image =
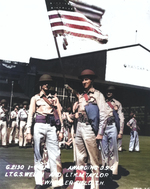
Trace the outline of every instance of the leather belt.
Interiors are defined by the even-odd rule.
[[[20,118],[20,121],[27,121],[27,118]]]
[[[79,115],[78,122],[85,123],[88,125],[90,124],[89,121],[88,117],[87,117],[86,113],[81,114],[83,113],[79,113]]]
[[[37,115],[36,116],[35,122],[38,123],[42,123],[46,124],[46,123],[51,125],[52,126],[56,125],[55,124],[55,119],[54,115],[46,115],[48,116],[40,115],[39,114]]]
[[[113,125],[111,124],[115,123],[115,118],[116,117],[112,116],[108,118],[107,121],[107,125]]]

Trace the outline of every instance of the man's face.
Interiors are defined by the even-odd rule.
[[[26,109],[27,107],[26,103],[24,106],[23,104],[23,108]]]
[[[16,106],[15,109],[15,111],[19,110],[19,106]]]
[[[108,91],[107,93],[107,97],[110,98],[114,95],[113,94],[112,91]]]
[[[45,90],[43,91],[48,91],[50,87],[50,85],[49,81],[45,81],[41,83],[41,89]]]
[[[92,81],[90,78],[86,77],[82,79],[82,83],[84,88],[87,89],[91,87]]]
[[[6,103],[2,103],[1,105],[2,107],[6,107]]]

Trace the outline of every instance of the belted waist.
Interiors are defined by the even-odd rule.
[[[16,121],[16,118],[12,118],[14,119],[11,119],[11,121]]]
[[[132,128],[132,131],[137,131],[137,128]]]
[[[90,124],[89,121],[89,120],[86,113],[79,113],[78,122],[85,123],[88,125]]]
[[[27,118],[20,118],[20,121],[27,121]]]
[[[50,124],[52,125],[50,126],[54,126],[55,124],[55,118],[53,114],[51,116],[50,114],[46,116],[38,114],[37,113],[35,120],[36,123],[42,123],[47,124],[45,123]]]
[[[1,118],[0,119],[0,120],[5,121],[7,121],[7,118],[5,117]]]
[[[115,117],[114,116],[110,116],[112,117],[107,118],[107,125],[113,125],[111,124],[115,123]]]

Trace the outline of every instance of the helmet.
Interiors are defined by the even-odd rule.
[[[39,82],[48,81],[52,81],[52,79],[50,75],[48,74],[44,74],[39,78]]]
[[[4,99],[2,99],[0,103],[2,104],[5,103],[6,105],[7,101]]]
[[[84,69],[86,70],[83,70],[78,78],[81,79],[86,76],[89,76],[93,78],[93,79],[97,77],[94,72],[95,71],[93,71],[89,69]]]
[[[28,103],[29,102],[25,101],[24,100],[23,105],[28,105]]]
[[[113,86],[109,86],[107,89],[107,91],[114,91],[115,89],[115,87]]]
[[[14,102],[13,107],[14,109],[17,105],[19,108],[19,104],[15,103]]]
[[[23,104],[21,104],[23,103],[19,104],[19,108],[23,108]]]

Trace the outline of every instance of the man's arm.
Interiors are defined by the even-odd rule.
[[[33,120],[34,115],[36,111],[36,102],[35,97],[36,96],[32,97],[30,101],[29,112],[27,122],[26,129],[27,127],[27,139],[30,140],[31,138],[31,128]]]
[[[61,125],[61,130],[60,130],[58,138],[60,142],[63,138],[64,130],[64,129],[62,117],[61,111],[62,109],[62,107],[60,103],[58,98],[56,97],[57,100],[56,101],[57,110],[60,121]]]
[[[107,115],[106,106],[105,99],[102,93],[99,92],[99,93],[96,100],[97,100],[97,104],[99,109],[99,120],[100,118],[99,125],[99,129],[98,134],[96,138],[97,139],[102,139],[106,125],[107,121]]]
[[[119,106],[118,113],[120,121],[120,129],[119,134],[122,135],[123,135],[124,125],[124,115],[122,111],[122,105],[120,102]]]

